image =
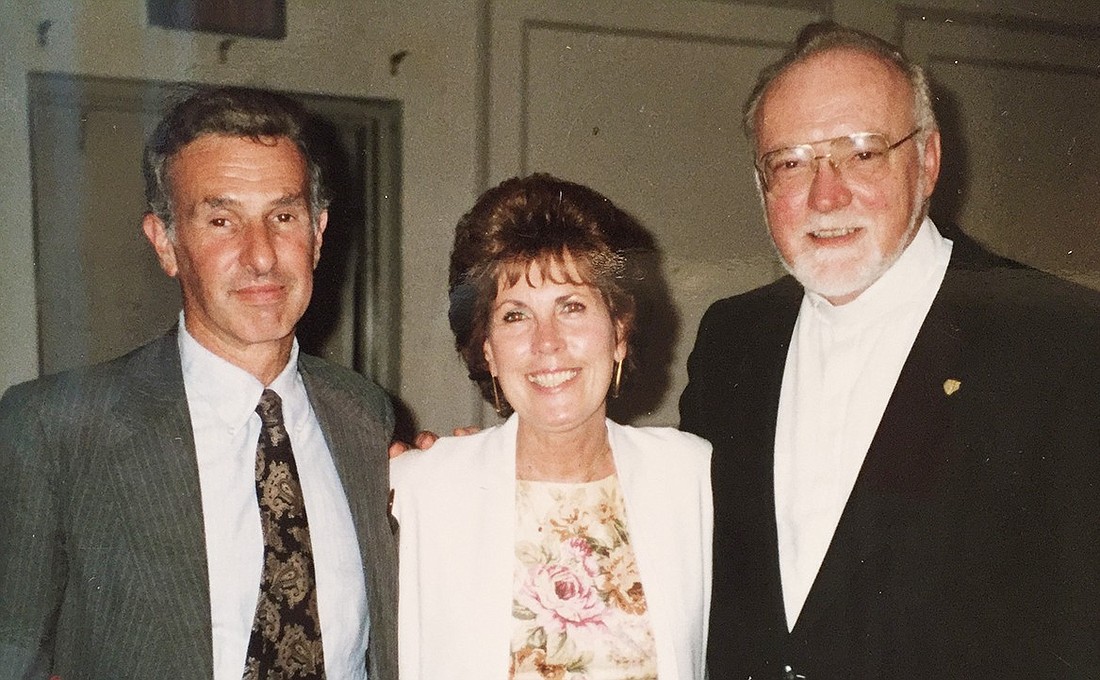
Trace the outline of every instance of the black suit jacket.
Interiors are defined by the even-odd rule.
[[[788,634],[780,583],[773,478],[774,435],[784,363],[803,291],[792,278],[713,304],[703,318],[688,367],[690,381],[680,400],[682,428],[708,438],[715,446],[712,467],[715,512],[714,581],[708,648],[710,678],[1079,678],[1100,677],[1100,592],[1096,581],[1100,563],[1100,475],[1100,295],[992,255],[965,238],[956,238],[948,272],[908,357],[796,626]]]
[[[0,678],[43,678],[56,673],[64,679],[212,678],[212,644],[209,592],[198,470],[175,332],[111,362],[11,387],[0,402],[0,495],[6,506],[0,517]],[[357,532],[366,579],[371,625],[368,657],[372,680],[396,679],[396,550],[388,519],[388,462],[385,450],[394,424],[389,402],[379,388],[355,373],[302,354],[298,365],[346,493]]]

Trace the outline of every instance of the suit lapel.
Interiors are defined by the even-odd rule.
[[[799,618],[796,629],[807,627],[828,611],[833,601],[850,597],[847,585],[859,581],[855,572],[900,536],[894,526],[901,517],[916,511],[932,490],[952,451],[951,438],[956,402],[951,381],[967,382],[961,354],[960,328],[953,299],[958,273],[950,268],[915,340],[864,460],[825,557]]]
[[[187,668],[195,670],[196,677],[211,677],[213,660],[209,587],[201,496],[192,427],[186,401],[175,333],[169,333],[134,355],[128,383],[119,384],[119,396],[112,412],[116,418],[110,430],[116,469],[104,472],[113,475],[120,495],[118,529],[131,557],[130,583],[117,584],[150,599],[156,620],[145,624],[158,626],[173,646],[164,648],[165,668]]]
[[[734,588],[744,595],[738,599],[740,611],[728,611],[736,626],[751,628],[753,638],[767,633],[764,644],[771,645],[787,634],[780,575],[774,488],[774,453],[776,420],[785,363],[802,296],[802,288],[792,280],[784,279],[776,294],[767,299],[768,312],[758,316],[750,332],[753,349],[745,353],[730,383],[735,385],[735,394],[728,408],[738,440],[734,450],[712,459],[712,478],[715,494],[732,493],[732,501],[715,500],[715,554],[728,557],[735,572],[721,577],[738,581]],[[741,508],[729,516],[721,508]],[[730,521],[734,522],[734,531],[727,530]]]
[[[345,408],[345,404],[328,384],[303,368],[302,374],[309,398],[320,423],[325,438],[333,457],[334,463],[348,501],[357,532],[361,551],[369,546],[366,524],[363,520],[366,513],[359,490],[366,488],[369,484],[362,465],[355,464],[355,455],[367,456],[368,436],[358,430],[364,426],[362,414],[351,413]]]
[[[364,566],[377,562],[367,554],[376,547],[386,544],[375,535],[377,527],[372,515],[380,511],[385,516],[384,500],[388,497],[388,482],[384,475],[371,474],[371,466],[365,463],[372,456],[385,456],[381,449],[387,435],[371,430],[378,426],[364,413],[355,408],[355,402],[321,378],[303,367],[302,374],[309,398],[319,421],[348,501],[360,546]],[[384,472],[384,466],[377,466]]]
[[[396,549],[387,503],[389,491],[385,446],[390,434],[383,431],[382,415],[369,413],[361,401],[326,378],[316,359],[300,354],[299,366],[308,395],[329,448],[348,503],[356,533],[365,579],[371,629],[368,653],[371,677],[388,677],[390,668],[396,668],[396,643],[389,638],[396,608],[395,596],[397,592]]]
[[[786,631],[778,548],[778,532],[774,491],[775,487],[774,466],[775,436],[779,402],[785,363],[800,302],[794,301],[776,326],[761,337],[768,341],[763,352],[755,355],[760,362],[746,367],[746,384],[749,394],[759,394],[760,411],[751,415],[748,444],[759,453],[748,458],[766,463],[758,468],[746,470],[749,488],[758,490],[759,502],[755,505],[757,522],[759,527],[757,564],[766,565],[765,572],[768,576],[765,595],[770,606],[779,616],[770,624],[778,630]]]

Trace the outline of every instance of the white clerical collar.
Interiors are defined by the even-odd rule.
[[[243,427],[254,412],[265,387],[256,377],[212,352],[197,341],[186,329],[184,314],[181,310],[178,325],[178,344],[185,384],[189,400],[201,400],[211,405],[217,416],[230,428]],[[284,417],[288,423],[295,421],[300,415],[298,406],[305,394],[297,368],[299,346],[295,337],[287,365],[270,385],[284,400]],[[292,404],[292,412],[287,411]]]
[[[926,299],[929,290],[937,291],[950,257],[953,242],[941,236],[931,219],[925,217],[912,241],[905,249],[894,264],[869,287],[848,304],[835,306],[819,294],[806,290],[806,298],[813,310],[827,323],[848,325],[872,322],[885,316],[905,309],[913,302]]]

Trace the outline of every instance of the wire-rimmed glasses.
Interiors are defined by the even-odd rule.
[[[827,159],[846,180],[861,182],[873,182],[881,177],[888,165],[887,160],[890,153],[907,141],[915,137],[922,128],[918,127],[892,145],[883,134],[875,132],[862,132],[820,141],[772,150],[762,155],[755,166],[765,191],[779,195],[797,193],[808,188],[816,174],[820,160]],[[827,146],[827,153],[819,154],[814,148]]]

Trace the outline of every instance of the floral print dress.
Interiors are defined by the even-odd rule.
[[[517,512],[510,678],[517,680],[656,680],[656,649],[645,596],[628,531],[622,493],[617,474],[595,482],[564,483],[517,480],[516,505]]]

